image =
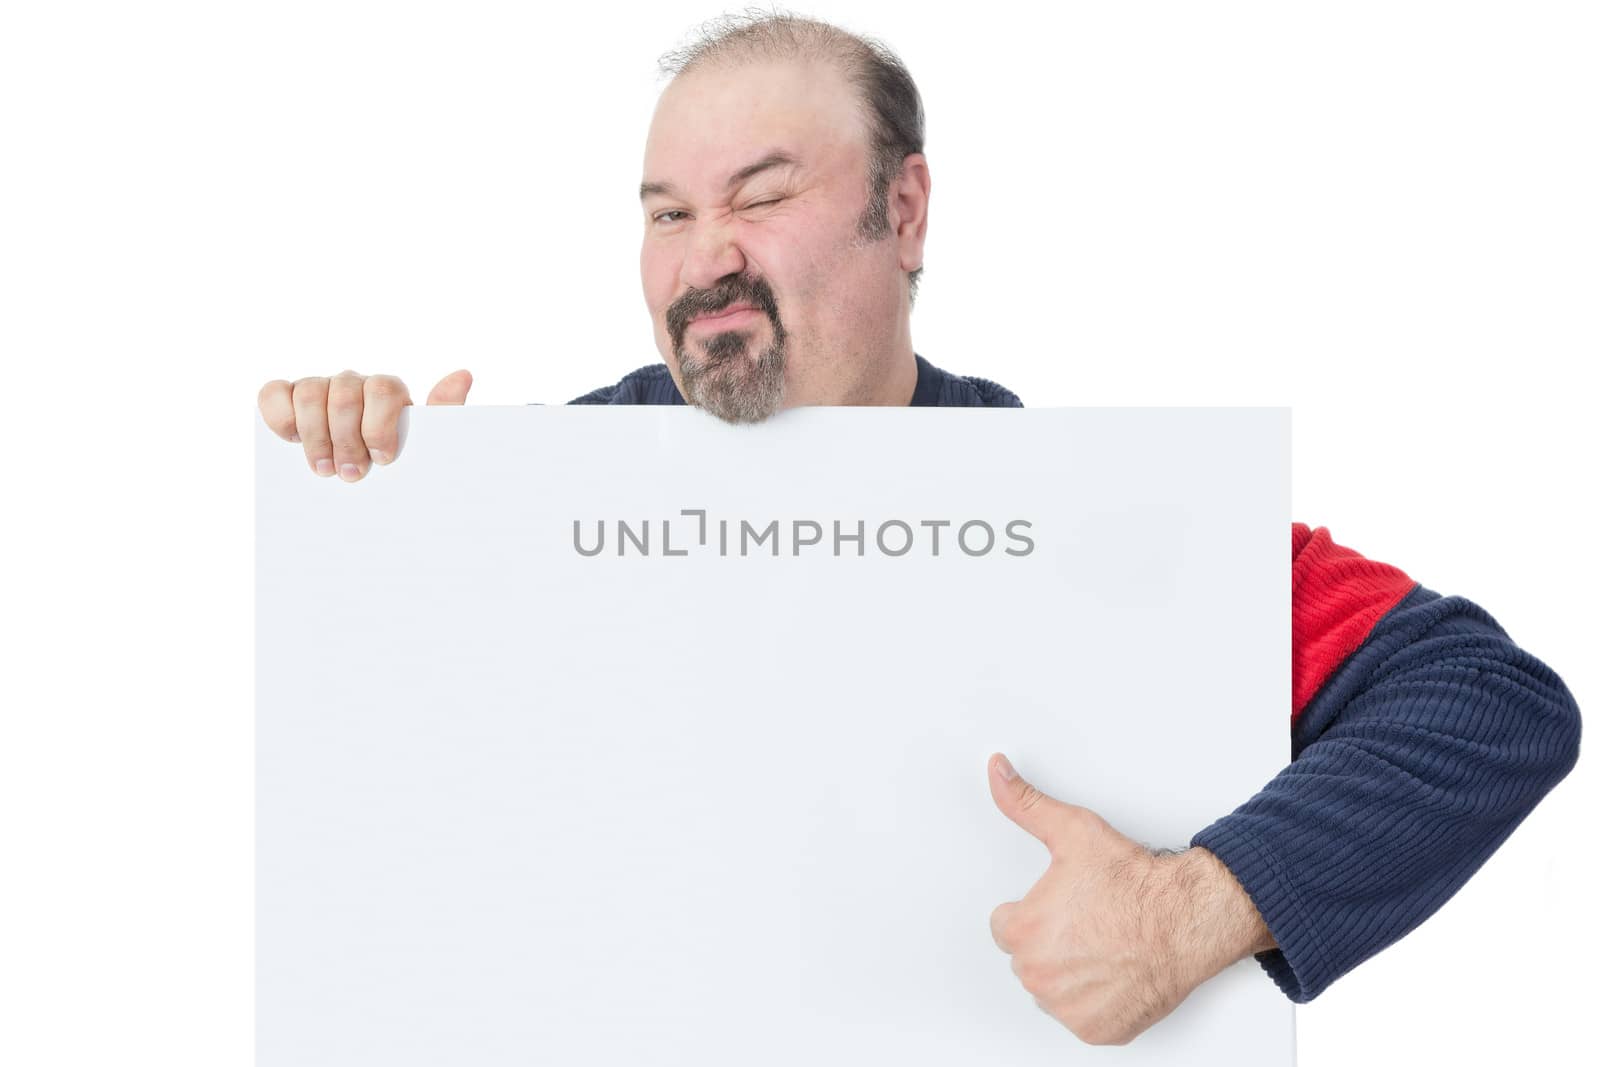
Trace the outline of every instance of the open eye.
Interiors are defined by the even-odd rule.
[[[661,212],[652,217],[655,222],[672,221],[665,218],[670,215],[684,215],[687,213],[680,210],[673,209],[667,211]]]

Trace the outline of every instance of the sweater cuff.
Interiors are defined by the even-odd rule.
[[[1215,855],[1229,868],[1253,902],[1279,947],[1253,956],[1281,990],[1293,1003],[1306,1003],[1318,995],[1335,976],[1324,975],[1324,962],[1331,958],[1283,864],[1266,845],[1239,824],[1241,819],[1236,814],[1220,818],[1191,838],[1190,845],[1204,847]]]

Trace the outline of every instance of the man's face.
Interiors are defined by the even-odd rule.
[[[816,64],[753,62],[731,67],[712,64],[678,76],[661,95],[645,149],[641,277],[658,347],[685,399],[731,422],[759,422],[781,408],[812,404],[850,404],[874,380],[905,322],[905,284],[896,240],[864,240],[858,228],[868,201],[868,131],[855,92],[831,66]]]

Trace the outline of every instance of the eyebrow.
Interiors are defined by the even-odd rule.
[[[739,169],[732,174],[725,185],[730,190],[756,174],[772,168],[798,166],[800,161],[784,150],[773,150],[758,160]],[[653,195],[671,196],[678,195],[676,189],[671,183],[646,181],[640,185],[640,200]]]

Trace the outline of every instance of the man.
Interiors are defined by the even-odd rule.
[[[1171,1011],[1201,982],[1252,954],[1291,1000],[1302,1003],[1437,911],[1576,762],[1581,718],[1570,692],[1547,666],[1517,647],[1486,612],[1460,597],[1445,597],[1332,541],[1325,527],[1292,526],[1293,650],[1292,762],[1257,794],[1195,835],[1186,851],[1152,850],[1120,833],[1091,811],[1042,795],[997,754],[988,763],[990,789],[1000,810],[1048,846],[1052,863],[1026,897],[994,909],[990,932],[1038,1004],[1088,1043],[1124,1044]],[[919,94],[903,66],[883,48],[821,23],[781,16],[726,20],[700,43],[663,61],[674,78],[660,96],[643,160],[641,277],[661,359],[571,403],[694,404],[732,423],[758,423],[789,407],[818,404],[1021,407],[1015,394],[988,380],[946,373],[913,351],[908,324],[921,265],[930,189]],[[267,383],[259,399],[263,419],[283,438],[301,442],[313,471],[354,481],[398,455],[397,416],[411,398],[398,378],[344,374]],[[439,381],[428,404],[462,404],[472,382],[464,369]]]

